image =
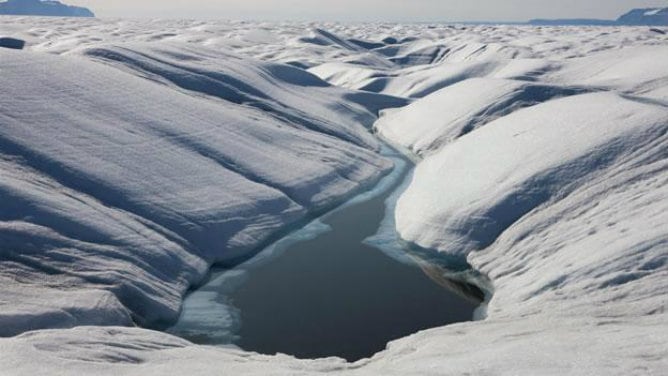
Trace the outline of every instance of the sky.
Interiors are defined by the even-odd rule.
[[[431,21],[524,21],[534,18],[599,18],[614,19],[632,8],[668,6],[668,0],[496,0],[318,0],[63,0],[64,3],[89,7],[99,17],[178,18],[256,19],[261,20],[318,20],[347,21],[406,21],[410,22]]]

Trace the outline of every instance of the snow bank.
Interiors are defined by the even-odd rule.
[[[251,90],[260,77],[276,85],[265,105],[296,100],[288,95],[299,90],[304,122],[314,119],[320,127],[311,129],[284,116],[223,100],[212,100],[195,93],[187,93],[77,57],[61,57],[1,50],[0,139],[0,194],[3,204],[0,208],[0,274],[5,281],[2,296],[15,296],[18,300],[1,300],[0,335],[10,335],[31,329],[103,323],[129,324],[128,316],[143,326],[176,318],[184,290],[203,277],[210,263],[242,256],[282,229],[310,213],[328,207],[378,179],[392,164],[372,151],[378,147],[362,125],[351,120],[374,117],[365,108],[342,98],[344,91],[332,91],[325,105],[323,83],[315,78],[304,82],[286,76],[282,66],[252,67],[255,62],[239,60],[237,66],[246,65],[251,73],[245,76],[230,69],[227,79]],[[32,312],[32,319],[16,317],[28,311]]]
[[[668,293],[666,251],[668,244],[668,189],[667,179],[668,110],[662,106],[607,93],[571,96],[526,108],[487,124],[430,155],[416,169],[414,180],[397,204],[397,227],[403,238],[438,252],[464,257],[493,282],[494,294],[486,310],[486,320],[475,327],[445,328],[394,343],[383,359],[409,352],[399,365],[440,350],[448,355],[448,369],[464,372],[472,359],[484,359],[484,370],[502,370],[500,374],[558,374],[562,372],[620,374],[636,368],[649,372],[665,369],[668,337],[665,333],[665,297]],[[469,349],[478,353],[457,367],[458,354]],[[462,350],[447,346],[456,342]],[[527,357],[522,362],[517,353]]]
[[[545,85],[523,81],[478,78],[467,80],[440,90],[405,107],[380,118],[374,126],[378,133],[395,144],[401,145],[419,155],[431,152],[440,148],[446,143],[456,139],[480,127],[497,118],[502,117],[518,109],[540,103],[556,97],[571,95],[583,91],[578,89]]]
[[[472,133],[427,158],[417,167],[413,183],[397,203],[397,227],[402,237],[425,248],[437,249],[446,253],[466,255],[470,251],[485,248],[493,243],[498,235],[523,216],[540,206],[567,195],[578,187],[643,147],[649,147],[647,158],[657,159],[665,151],[660,141],[668,129],[668,111],[664,108],[621,98],[615,94],[602,93],[576,96],[552,101],[525,109],[499,119]]]
[[[666,344],[668,335],[656,329],[665,326],[666,315],[654,315],[631,320],[613,319],[573,319],[556,321],[548,317],[462,324],[426,331],[392,343],[388,350],[371,359],[349,364],[337,358],[302,361],[283,355],[266,356],[229,349],[192,345],[183,340],[163,333],[129,328],[80,327],[68,330],[52,330],[28,333],[12,339],[0,339],[0,349],[5,357],[0,367],[5,375],[50,374],[74,375],[83,374],[110,375],[206,375],[223,370],[232,374],[257,375],[377,375],[472,374],[527,375],[599,374],[623,376],[635,371],[640,374],[660,373],[668,366]],[[25,359],[40,359],[36,363]]]
[[[556,70],[545,76],[544,80],[555,83],[584,85],[618,91],[628,94],[661,100],[668,104],[668,98],[664,94],[656,95],[648,94],[654,91],[665,89],[668,83],[668,71],[663,63],[668,60],[668,49],[653,47],[644,46],[603,52],[593,56],[578,58],[567,61],[560,70]]]
[[[138,45],[104,46],[75,51],[89,57],[107,62],[124,69],[129,69],[134,73],[182,89],[216,97],[237,104],[254,107],[306,130],[315,130],[369,148],[378,149],[378,143],[367,130],[376,118],[375,114],[365,111],[354,103],[342,99],[351,93],[347,90],[333,88],[327,83],[301,69],[286,65],[259,62],[225,51],[217,51],[200,47],[196,49],[182,44]]]

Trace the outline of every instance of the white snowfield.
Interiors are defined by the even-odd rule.
[[[221,97],[237,95],[241,102],[257,101],[266,106],[284,106],[289,109],[259,111],[252,105],[201,97],[201,90],[191,94],[76,56],[56,56],[26,51],[0,50],[1,68],[0,122],[2,220],[1,225],[3,296],[10,293],[15,299],[4,300],[0,312],[0,334],[11,335],[31,329],[101,323],[101,315],[114,317],[108,323],[145,325],[176,318],[184,290],[203,277],[210,263],[243,256],[275,232],[377,180],[392,165],[373,152],[379,145],[362,124],[375,116],[362,107],[343,98],[350,92],[336,89],[324,91],[326,84],[305,72],[289,66],[267,65],[262,68],[250,59],[230,61],[257,70],[254,76],[230,73],[203,87],[221,89]],[[246,94],[258,85],[253,80],[272,83],[276,89]],[[71,289],[76,299],[62,304],[61,291]],[[278,100],[300,100],[308,105],[301,107],[282,105]],[[179,76],[165,64],[164,77]],[[56,291],[54,299],[44,297],[46,287]],[[153,67],[144,61],[127,59],[138,66]]]
[[[557,97],[586,91],[586,89],[559,87],[525,81],[490,78],[472,78],[442,89],[400,110],[383,117],[375,124],[377,131],[384,137],[420,155],[424,155],[440,148],[443,144],[458,138],[484,125],[495,118],[501,117],[515,110]]]
[[[557,27],[270,23],[193,21],[80,20],[0,17],[0,34],[27,40],[27,51],[0,50],[0,337],[0,374],[5,375],[198,375],[223,374],[490,375],[659,375],[668,372],[668,68],[668,36],[640,27]],[[239,257],[313,213],[333,205],[374,182],[392,167],[377,152],[380,143],[370,133],[371,127],[384,138],[421,156],[411,183],[396,205],[397,232],[433,257],[463,257],[490,281],[492,292],[482,320],[424,331],[389,344],[387,350],[351,365],[340,359],[298,360],[285,355],[265,356],[232,349],[198,346],[165,333],[139,328],[175,319],[185,290],[203,277],[210,263]]]

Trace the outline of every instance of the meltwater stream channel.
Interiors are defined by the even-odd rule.
[[[336,356],[352,361],[368,357],[385,348],[388,342],[422,330],[452,323],[471,320],[478,301],[464,297],[445,287],[429,266],[405,252],[396,235],[393,218],[394,204],[410,178],[412,163],[399,153],[385,147],[383,154],[394,160],[396,168],[373,189],[356,197],[350,201],[264,249],[248,261],[229,269],[214,269],[209,281],[186,298],[180,320],[168,332],[200,344],[230,346],[235,345],[245,350],[266,354],[284,353],[300,358],[316,358]]]

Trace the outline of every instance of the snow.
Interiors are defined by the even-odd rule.
[[[439,149],[444,144],[483,126],[495,118],[501,117],[517,109],[557,97],[575,94],[579,91],[574,88],[552,86],[524,81],[489,78],[473,78],[444,88],[398,111],[390,112],[376,123],[375,127],[380,135],[420,155]]]
[[[584,85],[607,90],[616,90],[628,94],[662,100],[664,103],[668,103],[668,98],[664,96],[648,96],[643,93],[666,88],[667,75],[664,62],[668,57],[668,49],[664,48],[642,46],[615,51],[606,51],[594,56],[574,59],[567,62],[561,70],[548,73],[545,77],[546,81],[559,83]]]
[[[89,288],[97,291],[98,311],[123,315],[109,322],[127,323],[128,312],[119,309],[117,299],[130,311],[135,322],[145,325],[173,319],[179,311],[181,297],[189,285],[201,279],[210,263],[240,257],[276,233],[311,213],[327,207],[375,181],[392,165],[372,151],[379,146],[360,123],[374,116],[364,108],[342,98],[346,93],[340,90],[321,91],[326,85],[316,78],[298,83],[302,77],[281,77],[290,67],[270,65],[274,70],[258,70],[253,77],[223,77],[243,87],[254,87],[249,79],[260,77],[283,83],[282,90],[266,90],[262,95],[293,100],[289,95],[313,98],[299,110],[300,123],[290,121],[287,112],[275,114],[232,102],[201,98],[199,93],[188,94],[75,56],[57,57],[42,53],[1,51],[2,67],[0,104],[2,165],[2,236],[3,288],[18,288],[17,284],[8,282],[25,273],[44,274],[45,283],[34,286],[26,276],[20,282],[26,289],[21,305],[34,308],[42,303],[44,284],[55,290]],[[87,313],[93,300],[81,299],[81,306],[71,307],[71,324],[91,324],[100,321]],[[0,311],[2,334],[36,328],[15,320],[12,311]],[[254,66],[253,60],[238,60],[237,65]],[[215,88],[218,81],[194,88]],[[47,303],[43,315],[55,315]],[[51,321],[40,318],[41,326],[50,327]],[[267,107],[274,105],[270,97],[262,103]],[[15,302],[6,300],[3,305],[13,307]]]
[[[668,96],[668,72],[665,67],[668,38],[647,28],[295,23],[152,20],[147,21],[2,17],[0,35],[27,41],[24,51],[0,49],[0,308],[0,372],[4,375],[142,374],[326,374],[387,375],[430,374],[558,375],[566,374],[660,374],[668,368],[667,300],[668,292]],[[389,225],[435,263],[454,258],[467,262],[489,280],[489,300],[481,311],[481,320],[424,331],[389,344],[387,350],[352,365],[339,359],[298,360],[285,355],[265,356],[228,348],[197,346],[169,334],[145,329],[174,321],[186,290],[203,279],[211,262],[235,259],[376,182],[390,170],[391,163],[379,153],[382,144],[369,133],[372,129],[391,142],[421,157],[394,211],[391,207],[375,242],[385,242]],[[235,326],[233,313],[218,312],[210,323]],[[192,303],[209,305],[205,291],[194,297]]]
[[[249,260],[231,269],[214,271],[205,285],[190,293],[184,300],[181,314],[176,324],[169,328],[167,332],[186,338],[200,337],[216,343],[233,343],[242,324],[239,310],[227,299],[220,298],[232,293],[248,279],[248,271],[274,260],[296,243],[312,239],[332,230],[330,226],[322,222],[319,218],[294,231],[263,249]],[[399,152],[384,146],[380,152],[383,156],[392,160],[395,166],[394,170],[379,181],[372,189],[355,196],[327,214],[328,215],[345,208],[376,197],[394,186],[410,168],[410,164]],[[383,225],[383,231],[370,240],[389,255],[401,261],[411,263],[411,259],[397,244],[393,216],[386,216],[387,223]],[[387,202],[396,202],[396,196]]]
[[[453,254],[464,254],[489,247],[512,224],[534,210],[569,195],[581,185],[590,185],[592,180],[603,174],[607,180],[612,180],[604,173],[609,169],[621,168],[628,173],[630,163],[637,159],[651,161],[660,160],[665,148],[668,114],[665,108],[621,98],[615,94],[595,93],[555,100],[521,110],[492,122],[429,156],[418,167],[411,185],[398,202],[397,211],[397,227],[402,237],[423,247]]]

